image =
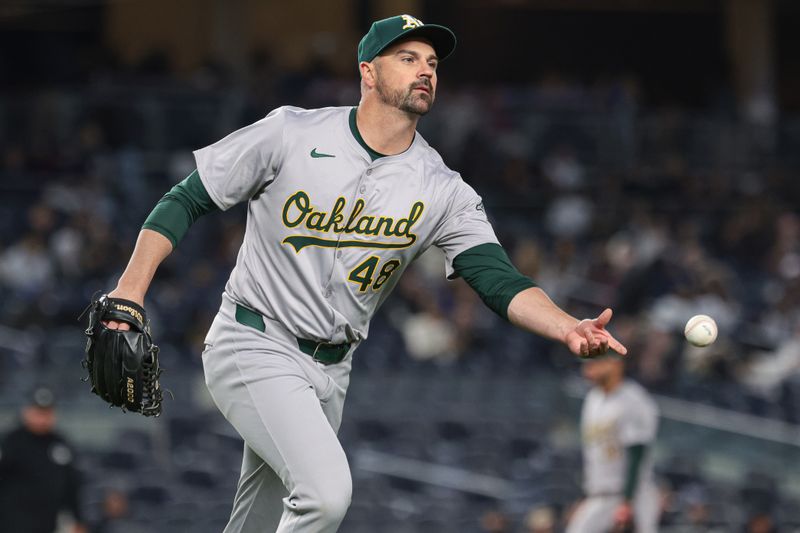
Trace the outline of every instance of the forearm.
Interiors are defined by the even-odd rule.
[[[508,307],[508,319],[515,326],[556,341],[565,342],[567,334],[575,329],[579,321],[558,307],[547,295],[543,290],[537,287],[532,287],[518,293],[511,301]]]
[[[613,315],[611,309],[606,309],[595,319],[578,320],[562,310],[531,280],[520,273],[511,263],[501,246],[494,243],[487,243],[466,250],[453,259],[454,274],[462,277],[477,292],[488,307],[516,326],[546,338],[564,343],[573,354],[583,357],[590,357],[604,354],[610,348],[623,355],[628,351],[604,329]]]
[[[167,193],[155,207],[147,218],[140,233],[132,256],[114,291],[109,295],[129,299],[142,304],[148,288],[158,267],[178,244],[191,225],[201,216],[218,209],[209,196],[201,180],[199,173],[195,170]]]
[[[172,251],[172,245],[169,239],[163,235],[153,230],[143,229],[139,234],[133,253],[125,270],[119,280],[116,288],[110,295],[121,296],[141,304],[158,267]]]

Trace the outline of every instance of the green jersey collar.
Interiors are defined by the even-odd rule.
[[[357,127],[356,117],[357,107],[353,107],[349,115],[349,125],[352,134],[357,141],[368,153],[372,161],[374,161],[382,157],[386,157],[386,154],[382,154],[369,147],[364,140]]]

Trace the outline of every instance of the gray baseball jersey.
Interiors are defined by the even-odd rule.
[[[594,387],[587,396],[583,405],[581,420],[581,428],[583,443],[584,473],[584,488],[587,495],[623,494],[627,466],[625,448],[637,444],[648,444],[654,440],[657,432],[658,414],[657,407],[645,389],[635,382],[625,380],[617,389],[608,394],[598,387]],[[653,484],[653,467],[651,457],[646,457],[642,464],[638,485]]]
[[[249,201],[245,238],[225,290],[234,300],[280,322],[297,337],[339,343],[363,340],[368,335],[369,320],[388,295],[407,266],[432,244],[445,251],[447,275],[452,274],[452,261],[459,253],[482,243],[498,243],[478,196],[455,172],[447,168],[438,153],[418,134],[406,152],[373,160],[351,132],[348,119],[353,107],[336,107],[308,110],[292,107],[280,107],[258,122],[234,132],[213,145],[194,152],[200,177],[212,201],[223,210],[243,201]]]

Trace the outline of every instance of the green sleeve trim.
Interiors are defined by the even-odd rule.
[[[520,292],[536,285],[531,279],[523,275],[514,267],[505,251],[500,245],[493,243],[489,243],[476,246],[461,253],[453,259],[453,265],[456,275],[462,277],[476,292],[487,306],[504,319],[508,321],[508,307],[512,299]]]
[[[193,223],[201,216],[219,209],[211,199],[200,178],[198,171],[194,170],[190,175],[167,192],[156,205],[143,224],[143,229],[149,229],[160,233],[170,240],[174,249]]]
[[[627,456],[627,466],[626,481],[624,491],[624,496],[627,501],[631,501],[636,491],[638,484],[641,464],[645,454],[646,448],[646,444],[636,444],[626,448]]]

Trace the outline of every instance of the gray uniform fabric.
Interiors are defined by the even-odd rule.
[[[195,152],[198,171],[209,196],[223,210],[243,201],[249,201],[246,235],[225,291],[237,301],[262,314],[277,319],[299,337],[336,343],[366,339],[370,319],[410,262],[433,244],[445,251],[448,275],[452,273],[452,258],[475,245],[498,242],[484,212],[480,197],[454,172],[447,168],[438,154],[418,133],[406,152],[373,161],[351,133],[348,122],[349,106],[309,110],[282,106],[258,122],[233,133],[213,145]],[[378,257],[373,276],[375,281],[364,288],[348,278],[371,257]],[[398,264],[376,289],[377,279],[389,260]],[[354,277],[367,273],[368,265]]]
[[[587,396],[583,404],[581,418],[581,428],[583,444],[584,487],[586,494],[623,494],[627,469],[625,448],[638,444],[650,444],[655,440],[658,426],[658,409],[651,397],[642,386],[632,380],[626,380],[611,392],[606,394],[600,387],[594,387]],[[642,462],[639,478],[639,484],[654,484],[654,478],[652,457],[646,457]]]
[[[235,303],[225,294],[220,310],[207,334],[203,362],[207,385],[216,405],[245,441],[243,463],[232,515],[224,533],[303,532],[334,532],[342,520],[350,501],[352,486],[347,459],[336,435],[340,424],[351,364],[352,351],[341,363],[325,366],[298,350],[296,338],[284,327],[274,320],[266,320],[264,333],[235,321]]]
[[[199,176],[212,201],[223,211],[240,202],[248,201],[246,234],[235,267],[226,286],[222,306],[208,334],[203,359],[206,381],[216,405],[245,440],[244,460],[233,511],[225,533],[323,533],[336,531],[350,502],[351,480],[346,458],[337,437],[354,349],[367,335],[370,320],[406,267],[431,245],[445,252],[447,276],[453,273],[452,261],[458,254],[479,244],[498,243],[477,193],[443,163],[441,158],[419,134],[404,153],[373,160],[352,134],[348,123],[349,107],[308,110],[282,106],[260,120],[195,153]],[[298,338],[335,344],[354,343],[343,362],[325,366],[298,349]],[[265,332],[236,322],[236,303],[264,316]]]

